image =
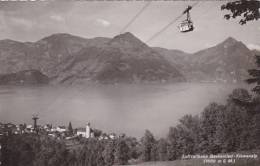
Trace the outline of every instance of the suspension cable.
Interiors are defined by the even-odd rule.
[[[122,33],[135,21],[143,12],[151,3],[153,1],[150,1],[145,4],[147,5],[144,5],[144,6],[131,20],[124,26],[120,32],[120,35]]]
[[[151,41],[158,36],[167,29],[178,20],[186,13],[183,13],[174,19],[160,30],[161,31],[156,32],[153,36],[146,41],[146,43],[150,42]],[[196,6],[199,2],[194,3],[191,7],[192,7],[192,8]]]

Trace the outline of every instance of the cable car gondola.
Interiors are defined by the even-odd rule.
[[[194,29],[193,22],[191,20],[189,11],[193,8],[190,6],[186,7],[188,8],[183,12],[183,14],[187,14],[187,18],[183,21],[180,23],[179,28],[180,32],[186,32],[193,31]]]

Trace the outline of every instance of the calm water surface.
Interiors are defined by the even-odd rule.
[[[31,116],[36,113],[40,116],[39,124],[51,123],[54,125],[67,125],[71,120],[73,127],[83,127],[89,121],[93,127],[107,132],[126,133],[127,135],[140,137],[143,134],[145,129],[150,129],[157,137],[165,136],[169,128],[177,123],[179,118],[186,114],[199,114],[209,103],[214,101],[223,103],[230,92],[237,87],[245,87],[246,85],[210,84],[182,83],[170,85],[119,85],[115,86],[109,85],[96,86],[92,85],[84,86],[56,86],[34,87],[0,87],[0,122],[27,123],[32,123]]]

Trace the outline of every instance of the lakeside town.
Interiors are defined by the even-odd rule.
[[[38,118],[37,116],[33,116],[33,125],[31,124],[21,124],[5,123],[1,123],[0,121],[0,137],[5,136],[13,135],[29,134],[33,133],[41,135],[47,135],[51,137],[59,139],[72,140],[76,138],[95,138],[99,140],[101,140],[114,139],[118,137],[123,136],[123,134],[122,134],[118,136],[114,133],[108,133],[110,134],[105,133],[100,130],[92,128],[90,124],[91,123],[87,123],[85,127],[81,127],[73,129],[72,126],[71,122],[69,122],[68,126],[63,125],[55,126],[51,125],[53,124],[38,125],[37,122]]]

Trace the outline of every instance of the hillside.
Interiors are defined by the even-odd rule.
[[[4,40],[0,41],[0,74],[6,74],[13,73],[25,70],[38,70],[49,77],[52,83],[56,84],[61,83],[77,83],[82,82],[117,83],[154,82],[168,82],[185,81],[185,79],[173,65],[163,58],[156,52],[130,33],[126,33],[116,36],[112,39],[106,38],[101,38],[87,39],[67,34],[55,34],[44,38],[34,43],[25,43],[8,40]]]
[[[188,80],[193,81],[198,81],[221,82],[230,82],[234,83],[243,81],[248,78],[247,70],[256,67],[255,63],[255,59],[252,51],[247,48],[243,43],[233,38],[229,37],[224,41],[210,48],[205,49],[197,52],[193,54],[189,54],[185,53],[179,54],[172,50],[161,50],[157,49],[157,51],[169,59],[171,56],[171,61],[174,65],[177,61],[181,69],[182,73]]]
[[[259,55],[260,57],[260,50],[254,50],[256,49],[252,50],[253,54],[255,55]]]
[[[66,76],[67,80],[73,81],[82,81],[84,78],[93,80],[93,81],[105,83],[126,83],[149,82],[184,81],[184,77],[180,74],[178,70],[160,55],[152,49],[138,39],[130,33],[125,33],[127,34],[122,34],[112,39],[102,47],[94,46],[85,48],[77,54],[73,60],[68,66],[64,72],[60,76]]]
[[[25,85],[44,84],[48,84],[49,80],[47,76],[44,75],[40,72],[36,70],[25,70],[27,71],[22,71],[15,73],[0,75],[0,85]]]
[[[255,59],[253,54],[259,52],[249,50],[243,43],[231,37],[213,47],[202,50],[192,54],[186,53],[180,50],[170,50],[156,47],[154,48],[148,46],[132,34],[128,33],[118,35],[113,38],[103,38],[101,37],[89,39],[62,33],[52,35],[35,42],[19,42],[7,39],[5,40],[0,40],[0,74],[9,74],[27,70],[37,70],[50,79],[50,83],[55,84],[73,84],[90,82],[101,83],[125,83],[178,82],[182,81],[231,82],[233,83],[240,82],[248,78],[247,70],[255,67]]]
[[[158,47],[154,47],[153,49],[163,56],[165,59],[174,65],[178,67],[179,71],[186,77],[187,70],[188,72],[191,68],[190,62],[189,59],[192,55],[192,54],[187,53],[180,50],[170,50],[163,48]]]

